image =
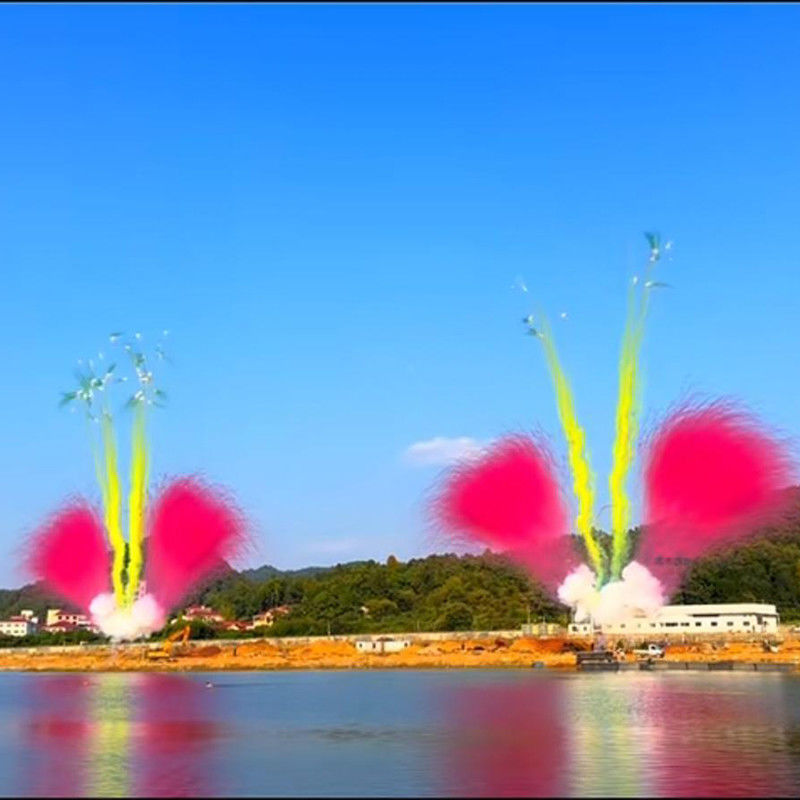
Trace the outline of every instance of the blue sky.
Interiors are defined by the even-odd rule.
[[[530,309],[513,282],[522,275],[536,301],[550,313],[588,435],[603,500],[610,457],[618,354],[627,281],[647,255],[642,231],[655,229],[674,241],[673,258],[660,273],[673,287],[655,297],[644,349],[646,419],[655,418],[688,391],[737,396],[789,437],[800,433],[797,378],[800,187],[800,58],[795,35],[800,18],[797,6],[122,6],[19,6],[0,8],[0,259],[0,355],[4,369],[0,496],[0,585],[16,585],[20,541],[69,493],[96,495],[88,446],[80,419],[55,407],[77,361],[105,347],[109,331],[170,332],[173,366],[161,374],[171,402],[153,420],[154,476],[197,470],[234,490],[253,522],[258,546],[250,561],[291,567],[394,554],[403,559],[431,551],[422,505],[440,467],[411,464],[402,454],[414,443],[438,437],[488,440],[504,432],[541,426],[564,451],[542,355],[519,321]]]

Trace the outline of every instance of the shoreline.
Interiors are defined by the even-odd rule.
[[[78,646],[36,649],[32,648],[0,650],[0,671],[29,672],[199,672],[308,670],[534,668],[576,670],[576,658],[573,648],[589,649],[589,642],[559,637],[476,638],[466,639],[454,635],[434,641],[412,643],[401,651],[392,653],[369,653],[359,651],[354,642],[328,639],[306,642],[272,640],[198,641],[175,647],[171,657],[155,660],[148,657],[149,644]],[[738,671],[779,670],[800,671],[800,638],[785,638],[776,652],[766,651],[761,640],[744,641],[677,643],[668,645],[664,659],[653,662],[652,670],[734,669]],[[620,671],[638,670],[640,665],[635,656],[629,652],[619,663]]]

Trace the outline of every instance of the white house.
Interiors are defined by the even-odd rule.
[[[552,636],[562,634],[564,630],[563,626],[556,623],[530,623],[521,625],[521,634],[528,636]]]
[[[0,635],[20,637],[35,633],[36,629],[36,624],[32,622],[29,618],[20,615],[11,617],[7,620],[0,621]]]
[[[779,617],[775,605],[755,603],[733,603],[729,604],[677,605],[664,605],[651,617],[632,617],[620,623],[597,626],[590,623],[573,623],[569,625],[569,632],[574,635],[589,635],[596,633],[638,636],[661,634],[679,634],[770,633],[778,633]]]
[[[48,627],[68,625],[76,628],[91,628],[92,624],[90,619],[87,615],[79,613],[65,611],[61,609],[47,609],[45,625]]]
[[[182,616],[186,621],[198,621],[210,624],[215,624],[224,622],[224,618],[220,613],[209,607],[201,605],[187,607]]]
[[[287,605],[282,605],[267,610],[254,616],[248,628],[253,629],[260,627],[271,627],[278,617],[287,615],[292,609]]]
[[[411,642],[407,639],[395,639],[391,637],[383,636],[372,639],[364,639],[356,641],[356,647],[359,652],[372,653],[388,653],[399,652],[410,646]]]

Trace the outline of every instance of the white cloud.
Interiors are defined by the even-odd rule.
[[[444,437],[435,437],[431,439],[414,443],[405,450],[404,457],[407,462],[417,465],[447,465],[481,455],[484,446],[479,442],[469,437],[448,438]]]

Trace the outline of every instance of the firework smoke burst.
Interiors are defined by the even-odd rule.
[[[575,558],[570,541],[568,519],[549,455],[543,446],[524,436],[513,436],[501,440],[488,449],[480,459],[467,462],[451,471],[434,505],[434,514],[440,526],[450,535],[510,553],[514,559],[523,564],[544,584],[554,589],[561,579],[564,564]]]
[[[651,289],[668,286],[652,277],[663,251],[657,234],[646,234],[650,252],[643,278],[635,277],[629,288],[628,309],[621,351],[612,468],[609,478],[612,523],[610,549],[593,528],[595,493],[584,430],[577,421],[573,396],[558,357],[546,318],[540,314],[524,318],[528,333],[541,341],[554,387],[559,418],[566,441],[578,510],[575,523],[578,535],[570,535],[552,463],[537,444],[522,437],[505,439],[480,461],[455,472],[447,481],[436,505],[438,518],[449,532],[506,551],[548,587],[556,586],[559,599],[574,609],[576,621],[610,625],[638,615],[651,616],[676,588],[690,560],[753,534],[782,512],[793,468],[786,448],[750,415],[725,402],[680,409],[653,433],[644,458],[645,526],[635,554],[630,544],[631,503],[626,484],[635,461],[641,384],[639,357]],[[588,563],[578,563],[579,549]]]
[[[672,414],[655,432],[644,457],[645,529],[639,548],[639,556],[670,590],[676,588],[687,562],[713,550],[742,540],[778,519],[786,507],[787,497],[784,489],[792,483],[794,467],[788,448],[750,414],[733,404],[720,401],[703,405],[687,405]]]
[[[157,496],[151,513],[147,512],[147,490],[150,459],[146,428],[147,408],[162,405],[166,395],[154,385],[153,374],[140,347],[142,336],[136,333],[133,341],[122,345],[134,370],[136,386],[126,405],[133,411],[127,541],[122,526],[122,486],[119,474],[115,432],[107,391],[112,384],[128,380],[117,377],[113,363],[102,376],[96,376],[90,359],[88,371],[78,373],[79,388],[63,394],[61,406],[82,403],[90,429],[95,468],[103,504],[102,518],[86,501],[76,501],[54,515],[33,537],[27,564],[30,572],[69,602],[89,614],[99,629],[114,640],[132,640],[156,631],[164,626],[169,611],[193,588],[225,563],[244,543],[245,527],[241,514],[229,497],[194,478],[181,478],[167,484]],[[101,453],[91,425],[100,425]],[[121,332],[110,336],[112,346],[121,342]],[[168,360],[159,344],[155,349],[159,360]],[[141,575],[146,572],[147,592],[142,591]]]

